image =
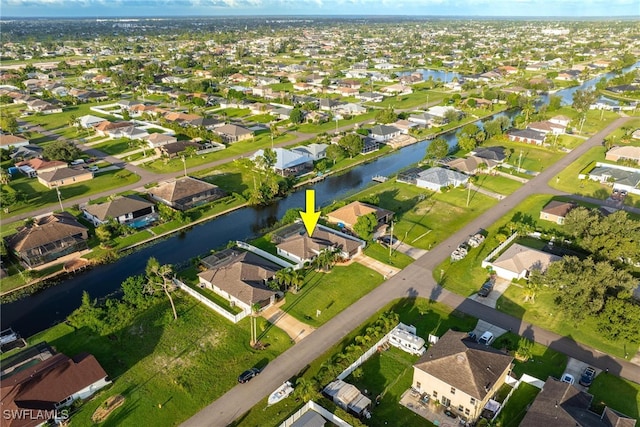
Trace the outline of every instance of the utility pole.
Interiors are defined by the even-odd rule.
[[[186,160],[184,155],[182,155],[181,160],[182,158],[184,173],[185,178],[187,175],[186,164]]]
[[[520,152],[518,164],[518,172],[521,172],[521,163],[523,151],[521,148]]]
[[[338,120],[339,120],[337,116],[333,119],[335,119],[336,125],[336,136],[338,133]]]
[[[393,236],[393,231],[394,223],[392,220],[391,225],[391,231],[389,243],[389,258],[391,258],[392,252],[393,241],[394,237]]]
[[[468,208],[470,201],[471,183],[469,180],[467,184],[468,191],[466,205]]]
[[[586,112],[585,114],[582,118],[581,120],[580,131],[579,133],[582,135],[582,131],[584,123],[586,120]]]
[[[63,211],[65,211],[64,210],[61,199],[61,195],[60,191],[58,187],[56,187],[56,190],[58,199],[60,206],[60,210]]]

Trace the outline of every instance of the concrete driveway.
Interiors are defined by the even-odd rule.
[[[588,392],[588,387],[585,387],[579,384],[580,378],[586,367],[591,366],[585,362],[579,360],[571,357],[569,357],[564,373],[568,373],[572,375],[575,379],[574,386],[579,390],[583,391]],[[596,376],[600,374],[603,371],[592,366],[596,371]]]
[[[315,330],[316,329],[296,319],[280,309],[276,306],[272,306],[262,311],[261,316],[268,320],[269,322],[285,331],[296,344]]]
[[[502,294],[504,293],[511,283],[504,279],[498,278],[495,283],[493,289],[487,297],[481,297],[476,293],[468,298],[472,300],[495,309],[497,301]]]
[[[415,260],[419,258],[428,252],[427,250],[414,247],[405,243],[401,242],[396,245],[392,250],[397,251],[409,256]]]
[[[358,263],[364,266],[376,271],[382,275],[386,279],[396,274],[400,271],[398,268],[390,266],[384,263],[365,255],[361,253],[352,259]]]

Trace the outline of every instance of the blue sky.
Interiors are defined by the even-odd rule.
[[[616,16],[640,16],[640,0],[0,0],[0,17],[82,17],[155,16],[218,16],[241,15],[431,15],[467,16],[521,16],[525,17],[544,16],[567,17]]]

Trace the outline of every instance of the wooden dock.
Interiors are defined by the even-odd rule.
[[[377,176],[373,176],[372,179],[373,181],[382,183],[387,181],[389,178],[384,176],[378,175]]]

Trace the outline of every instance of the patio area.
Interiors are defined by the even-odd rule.
[[[433,398],[427,398],[427,393],[421,393],[411,388],[403,393],[399,403],[437,426],[444,427],[457,427],[461,425],[459,419],[454,419],[447,416],[444,412],[446,408],[444,406],[436,404]]]

